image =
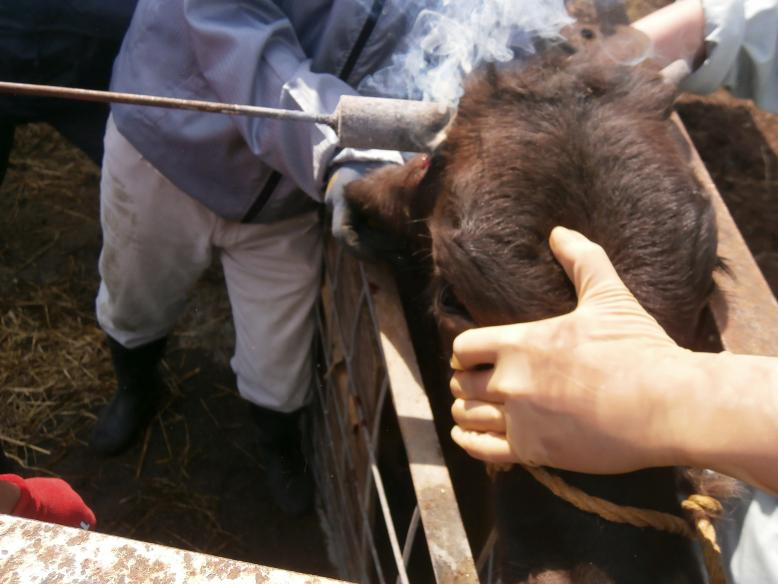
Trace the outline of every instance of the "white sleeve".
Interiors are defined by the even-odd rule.
[[[778,0],[702,0],[705,17],[705,40],[707,57],[704,63],[680,85],[682,90],[702,94],[709,93],[721,87],[727,88],[737,97],[753,99],[760,108],[778,113],[778,4]]]

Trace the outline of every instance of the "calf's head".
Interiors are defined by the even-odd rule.
[[[404,166],[382,169],[347,188],[349,202],[386,232],[407,240],[421,256],[431,258],[433,307],[447,338],[467,328],[533,320],[566,313],[575,307],[575,291],[548,247],[548,236],[555,224],[578,230],[604,247],[623,280],[643,305],[678,342],[687,344],[712,287],[712,273],[717,263],[715,222],[711,205],[689,167],[669,117],[676,91],[648,66],[603,65],[584,51],[571,54],[560,51],[523,66],[488,67],[471,76],[446,138],[432,154],[415,157]]]

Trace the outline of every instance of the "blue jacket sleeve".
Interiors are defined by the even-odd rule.
[[[354,89],[334,75],[312,72],[310,62],[299,43],[292,25],[280,9],[271,1],[211,0],[184,0],[184,11],[196,59],[204,76],[219,99],[226,102],[258,105],[319,113],[334,111],[341,95],[357,93]],[[322,184],[328,167],[337,152],[337,135],[328,127],[308,123],[288,122],[240,116],[232,119],[249,146],[264,162],[292,180],[311,196],[320,198]],[[360,160],[400,162],[399,154],[379,151],[351,151],[338,153],[338,162]]]

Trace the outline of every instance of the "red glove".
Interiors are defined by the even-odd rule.
[[[10,515],[73,527],[92,529],[96,524],[95,515],[78,494],[63,480],[56,478],[34,478],[24,479],[14,474],[0,475],[0,481],[7,481],[17,486],[20,490],[20,496]]]

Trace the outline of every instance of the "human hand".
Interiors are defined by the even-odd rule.
[[[85,529],[92,529],[96,524],[95,515],[68,483],[58,478],[34,478],[24,479],[14,474],[0,475],[0,481],[7,481],[17,486],[20,492],[18,500],[11,511],[11,515],[74,527],[79,527]]]
[[[395,237],[371,222],[365,214],[346,197],[346,187],[352,182],[363,178],[369,171],[379,168],[374,164],[355,164],[341,166],[334,171],[329,180],[325,192],[325,202],[332,215],[332,231],[334,238],[359,258],[370,260],[395,252],[398,245]]]
[[[517,462],[582,472],[610,474],[673,463],[673,428],[678,429],[688,412],[683,408],[673,408],[676,386],[689,352],[679,347],[641,306],[623,284],[602,248],[578,233],[557,226],[550,235],[551,250],[573,282],[578,294],[578,307],[569,314],[536,322],[469,330],[456,337],[453,346],[451,391],[457,399],[451,409],[457,425],[452,430],[452,438],[473,457],[492,462]]]

